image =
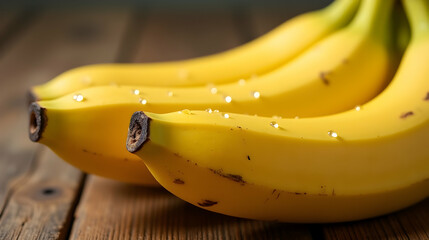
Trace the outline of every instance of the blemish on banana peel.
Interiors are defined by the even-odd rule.
[[[405,119],[406,118],[414,115],[414,112],[410,111],[406,112],[400,115],[401,120],[402,119]]]
[[[273,195],[275,195],[275,199],[278,199],[282,191],[278,191],[277,189],[272,189],[274,190],[270,193]]]
[[[217,201],[208,200],[204,200],[201,202],[196,203],[200,206],[205,207],[209,207],[214,205],[218,203]]]
[[[427,92],[425,98],[424,99],[425,101],[429,101],[429,92]]]
[[[209,170],[218,175],[233,181],[240,183],[242,185],[246,184],[246,181],[244,181],[241,175],[231,174],[227,174],[222,172],[224,171],[222,169],[218,170],[213,169],[209,168]]]
[[[250,160],[251,160],[250,156],[248,154],[247,159]]]
[[[327,77],[325,76],[329,74],[329,72],[322,72],[324,71],[320,72],[319,76],[322,81],[325,85],[329,85],[330,83]]]
[[[182,180],[178,178],[176,178],[173,182],[173,183],[178,184],[183,184],[186,183]]]
[[[94,152],[89,151],[86,149],[82,149],[82,152],[90,154],[95,156],[99,155],[97,156],[102,156],[102,154]]]

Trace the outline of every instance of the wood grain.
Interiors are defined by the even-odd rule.
[[[0,239],[64,239],[68,232],[71,218],[71,214],[80,192],[79,189],[83,179],[83,174],[78,170],[72,167],[57,157],[50,151],[46,148],[40,148],[37,162],[26,175],[14,186],[13,191],[9,198],[0,220]]]
[[[47,81],[58,74],[74,67],[90,63],[111,62],[115,60],[121,41],[122,36],[130,15],[128,10],[119,10],[91,10],[75,12],[70,10],[43,12],[30,24],[26,30],[17,36],[0,58],[0,110],[2,114],[0,120],[0,189],[0,239],[56,239],[66,237],[74,208],[82,183],[82,173],[46,151],[40,145],[29,142],[27,131],[28,117],[26,107],[26,90],[32,85]],[[40,154],[35,154],[39,148]]]
[[[325,239],[396,239],[429,239],[429,199],[428,199],[416,205],[399,212],[376,218],[366,220],[347,223],[341,223],[322,226]]]
[[[122,35],[129,19],[129,14],[127,10],[114,9],[101,11],[87,10],[81,10],[77,12],[72,10],[48,11],[40,16],[29,30],[13,43],[0,59],[0,71],[2,78],[0,82],[0,109],[5,105],[14,106],[16,102],[20,104],[27,90],[30,86],[42,83],[69,69],[88,64],[108,62],[114,61],[118,53]]]
[[[161,188],[149,188],[124,184],[111,180],[90,176],[77,211],[71,239],[194,239],[311,239],[311,235],[308,230],[306,225],[288,224],[247,220],[226,216],[206,211],[189,204],[177,198]]]

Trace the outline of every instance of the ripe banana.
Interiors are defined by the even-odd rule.
[[[44,115],[49,120],[46,126],[42,125],[38,135],[31,139],[46,145],[68,162],[87,172],[127,182],[148,184],[148,178],[141,175],[150,175],[142,161],[122,147],[127,135],[124,129],[133,113],[140,110],[159,113],[176,111],[182,108],[197,109],[211,108],[225,111],[263,115],[300,116],[315,116],[349,109],[368,100],[377,94],[386,85],[391,69],[390,53],[387,47],[388,29],[387,24],[393,0],[365,0],[360,11],[351,26],[328,38],[314,48],[279,70],[257,79],[250,80],[242,86],[236,83],[210,88],[203,87],[189,88],[178,88],[169,92],[163,88],[138,88],[123,86],[104,86],[85,89],[76,94],[68,95],[55,100],[41,101],[31,107],[32,115]],[[332,72],[320,79],[320,71],[326,70]],[[102,116],[112,116],[116,116],[108,121],[101,122]],[[310,65],[315,69],[307,69]],[[218,90],[214,95],[213,89]],[[324,83],[325,79],[329,84]]]
[[[90,86],[117,85],[135,85],[169,87],[204,85],[208,83],[218,84],[237,81],[241,79],[249,78],[253,75],[261,75],[276,68],[289,61],[321,39],[336,30],[345,26],[353,16],[360,0],[336,0],[334,3],[324,9],[301,15],[286,22],[267,34],[247,44],[219,54],[188,60],[163,63],[139,64],[104,64],[81,67],[67,72],[44,84],[33,88],[30,92],[30,101],[54,99]]]
[[[219,213],[246,218],[292,222],[332,222],[356,220],[382,215],[411,205],[429,196],[429,150],[427,143],[429,132],[429,69],[425,65],[429,60],[429,4],[427,0],[403,0],[412,25],[412,38],[395,77],[385,91],[368,103],[350,111],[322,117],[302,119],[276,119],[242,115],[230,113],[228,119],[219,114],[200,111],[193,111],[186,114],[173,113],[163,114],[136,112],[131,119],[127,144],[127,148],[142,158],[158,182],[175,195],[199,207]]]

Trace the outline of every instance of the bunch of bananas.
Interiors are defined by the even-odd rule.
[[[215,55],[184,61],[148,64],[108,64],[83,67],[67,72],[45,84],[30,90],[30,139],[48,146],[66,161],[87,172],[126,182],[155,186],[160,184],[175,195],[194,205],[212,211],[245,218],[294,222],[330,222],[356,220],[380,215],[406,207],[429,196],[429,150],[425,142],[429,137],[429,69],[423,65],[429,62],[429,2],[425,0],[402,0],[411,28],[409,32],[407,19],[396,10],[395,0],[336,0],[324,9],[302,15],[288,21],[264,36],[240,47]]]

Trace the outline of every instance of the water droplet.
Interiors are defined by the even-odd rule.
[[[300,117],[299,116],[295,116],[294,119],[300,119]]]
[[[361,106],[357,105],[355,108],[356,111],[360,111],[361,110]]]
[[[222,114],[223,117],[227,119],[230,117],[228,113],[226,113]]]
[[[82,96],[84,95],[79,94],[75,94],[73,97],[74,100],[78,102],[81,102],[85,100],[86,99]]]
[[[335,132],[331,130],[329,132],[328,130],[328,134],[330,137],[337,138],[338,136],[339,135]]]
[[[219,113],[219,110],[216,109],[212,111],[215,113]]]
[[[139,95],[140,94],[140,90],[136,89],[133,89],[132,92],[134,95]]]
[[[171,97],[175,94],[171,91],[168,91],[167,94],[167,96]]]
[[[210,91],[212,94],[216,94],[218,91],[218,89],[214,87],[213,86],[210,90]]]
[[[282,119],[282,117],[277,115],[273,115],[272,118],[277,119]]]
[[[183,110],[179,112],[181,113],[190,115],[191,113],[192,112],[188,109],[183,109]]]
[[[230,103],[232,100],[231,96],[225,96],[224,98],[225,102]]]
[[[270,121],[270,126],[274,127],[275,128],[279,128],[279,126],[277,122],[273,121],[271,123]]]
[[[142,105],[146,105],[147,104],[147,100],[145,99],[139,99],[139,103],[144,104]]]
[[[211,108],[209,108],[205,109],[206,112],[211,113],[213,112]]]
[[[251,97],[252,95],[255,99],[259,99],[260,97],[260,92],[256,91],[252,91],[251,93]]]
[[[246,80],[244,79],[240,79],[239,81],[238,79],[238,83],[240,86],[244,86],[246,84]]]

